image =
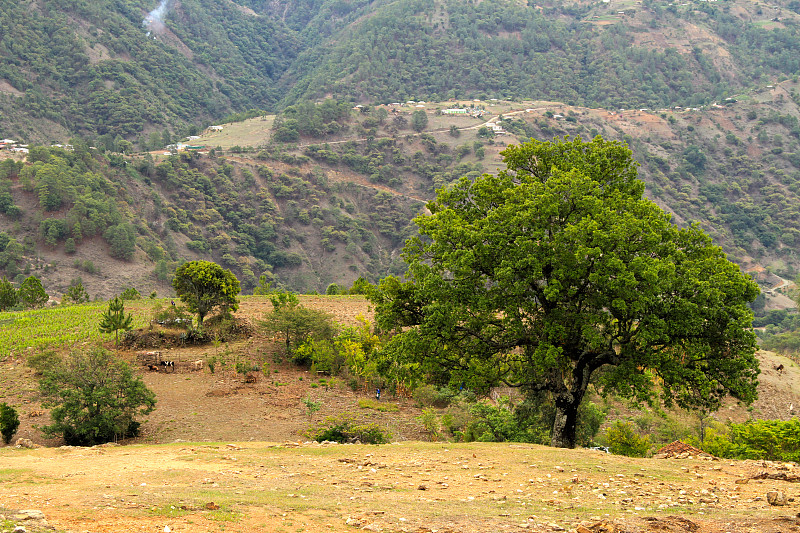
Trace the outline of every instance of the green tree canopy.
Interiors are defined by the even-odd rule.
[[[501,382],[522,388],[528,395],[550,394],[556,410],[550,439],[553,446],[574,447],[578,409],[590,384],[641,401],[653,401],[657,390],[665,403],[677,402],[681,407],[715,409],[727,393],[749,403],[755,399],[758,369],[751,313],[746,304],[758,295],[758,287],[697,227],[678,229],[658,206],[643,197],[644,188],[629,150],[623,145],[597,138],[587,143],[579,139],[548,142],[532,141],[503,151],[506,169],[496,176],[484,175],[473,181],[466,178],[439,192],[428,206],[430,214],[416,218],[422,237],[409,240],[403,252],[409,266],[406,281],[387,277],[372,296],[379,325],[396,333],[383,350],[388,360],[420,364],[430,372],[446,370],[453,380],[492,385]]]
[[[62,304],[72,303],[77,304],[89,302],[90,298],[80,278],[73,279],[67,291],[64,295],[62,300]]]
[[[0,435],[5,444],[9,444],[20,424],[20,422],[17,411],[11,406],[5,403],[0,403]]]
[[[265,315],[264,320],[261,324],[268,332],[283,334],[285,341],[287,354],[291,353],[292,346],[298,346],[305,340],[309,338],[322,339],[332,339],[335,330],[332,315],[320,310],[307,308],[301,305],[296,295],[290,292],[272,294],[270,298],[274,308],[272,312]]]
[[[19,297],[18,292],[10,281],[4,276],[0,281],[0,311],[16,306],[19,301]]]
[[[62,435],[68,445],[92,445],[136,435],[139,424],[134,418],[150,413],[156,405],[155,394],[146,388],[140,378],[134,376],[130,366],[124,361],[115,359],[111,353],[101,348],[95,348],[88,353],[75,352],[65,360],[46,368],[39,387],[47,406],[53,407],[51,412],[52,424],[43,428],[46,435]]]
[[[204,318],[217,307],[224,315],[238,309],[238,303],[237,296],[240,291],[240,285],[238,280],[231,271],[224,269],[216,263],[205,261],[192,261],[183,264],[177,269],[172,283],[175,290],[181,300],[186,303],[189,310],[198,314],[199,324],[202,328]]]
[[[20,300],[26,308],[37,308],[43,306],[49,299],[49,297],[45,291],[40,280],[34,276],[30,276],[22,282],[18,291],[18,295]]]
[[[412,113],[411,122],[412,127],[415,131],[420,132],[426,128],[428,124],[428,117],[425,111],[421,109],[417,109]]]

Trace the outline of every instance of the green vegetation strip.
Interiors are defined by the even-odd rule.
[[[100,333],[98,326],[102,314],[107,308],[107,302],[94,302],[89,304],[25,311],[0,313],[0,357],[20,352],[29,347],[39,350],[64,347],[83,342],[109,341],[113,339],[113,335]],[[133,312],[133,328],[144,327],[149,319],[149,313],[145,313],[142,304],[132,306],[126,301],[126,309]]]

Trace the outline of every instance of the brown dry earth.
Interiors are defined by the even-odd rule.
[[[751,479],[764,471],[795,473],[795,465],[689,459],[630,459],[588,450],[560,450],[532,445],[476,443],[460,444],[415,442],[382,446],[248,443],[143,445],[84,448],[0,449],[0,506],[13,524],[16,509],[42,510],[47,524],[59,531],[84,532],[326,531],[445,532],[544,531],[623,532],[775,533],[800,530],[795,501],[781,507],[771,506],[765,501],[768,490],[782,491],[790,500],[799,496],[797,486],[784,481]],[[42,520],[24,521],[27,531],[44,531]]]

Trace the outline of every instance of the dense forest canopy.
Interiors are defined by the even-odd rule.
[[[791,7],[744,6],[732,1],[693,2],[679,8],[650,2],[622,13],[608,4],[556,2],[526,5],[505,0],[475,2],[420,0],[375,1],[311,0],[281,2],[194,0],[167,3],[162,25],[150,29],[142,21],[157,3],[140,0],[88,2],[41,0],[33,4],[7,3],[0,10],[0,127],[10,135],[47,141],[77,133],[86,136],[118,135],[145,145],[153,131],[189,132],[192,128],[248,109],[273,109],[324,96],[365,103],[456,98],[521,98],[560,101],[598,107],[644,107],[693,106],[718,100],[770,77],[798,75],[800,61],[792,51],[800,47],[799,16]]]

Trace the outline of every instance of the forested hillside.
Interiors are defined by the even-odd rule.
[[[503,146],[533,137],[601,135],[627,142],[640,164],[649,196],[675,215],[676,224],[700,223],[735,261],[758,276],[764,290],[798,274],[800,238],[800,115],[797,79],[800,68],[800,3],[752,4],[732,0],[671,5],[648,1],[518,3],[506,1],[358,0],[242,1],[188,0],[63,1],[39,0],[0,6],[0,136],[33,145],[26,161],[8,159],[0,169],[0,261],[3,273],[18,282],[33,271],[54,295],[63,294],[80,276],[92,296],[111,296],[130,284],[145,292],[169,292],[169,274],[181,260],[206,257],[234,270],[248,293],[261,277],[299,291],[324,290],[332,283],[349,285],[360,276],[372,281],[403,268],[398,254],[405,238],[415,232],[411,220],[438,188],[462,176],[497,171]],[[164,147],[202,132],[211,123],[225,123],[225,133],[191,140],[206,150],[182,152]],[[445,107],[468,108],[478,117],[440,114]],[[45,147],[70,141],[75,150]]]
[[[148,12],[156,6],[154,2],[101,0],[96,2],[43,0],[35,2],[10,2],[0,7],[0,128],[6,136],[32,141],[66,140],[75,134],[87,138],[120,136],[143,145],[151,141],[159,147],[169,143],[169,132],[191,133],[194,125],[222,117],[234,110],[270,107],[281,97],[272,87],[300,48],[296,36],[281,23],[236,9],[232,4],[210,0],[174,2],[165,24],[150,29],[142,23]]]
[[[764,5],[733,1],[683,3],[679,6],[652,1],[566,2],[523,3],[500,0],[476,2],[421,0],[334,0],[272,1],[166,0],[157,25],[145,20],[158,3],[152,0],[99,1],[95,2],[37,0],[4,4],[0,10],[0,128],[4,135],[29,141],[64,141],[75,135],[110,144],[118,135],[142,148],[167,145],[173,134],[192,134],[202,125],[251,109],[275,110],[304,100],[332,96],[340,100],[363,104],[456,98],[503,98],[552,100],[594,107],[634,108],[700,105],[727,97],[757,83],[798,75],[800,60],[793,51],[800,47],[800,7],[795,0]]]
[[[250,293],[263,276],[274,284],[300,291],[325,291],[331,283],[348,288],[360,276],[372,282],[404,268],[398,253],[406,238],[416,232],[411,221],[438,189],[461,177],[499,169],[503,147],[532,138],[547,139],[569,135],[617,139],[631,146],[650,197],[674,215],[675,224],[699,223],[734,260],[756,277],[766,292],[798,272],[800,235],[800,136],[797,82],[787,82],[743,95],[724,106],[689,109],[609,111],[549,102],[469,102],[476,116],[442,114],[442,110],[455,104],[352,107],[329,99],[318,105],[305,103],[289,107],[274,120],[258,117],[224,125],[222,132],[207,132],[195,142],[213,149],[157,151],[127,155],[76,143],[73,150],[33,146],[25,162],[7,158],[0,165],[0,266],[6,276],[19,282],[32,272],[43,279],[51,295],[64,294],[79,277],[92,296],[107,297],[133,285],[143,293],[168,293],[171,274],[182,259],[209,258],[232,270]],[[759,300],[767,308],[784,305],[770,300]]]

